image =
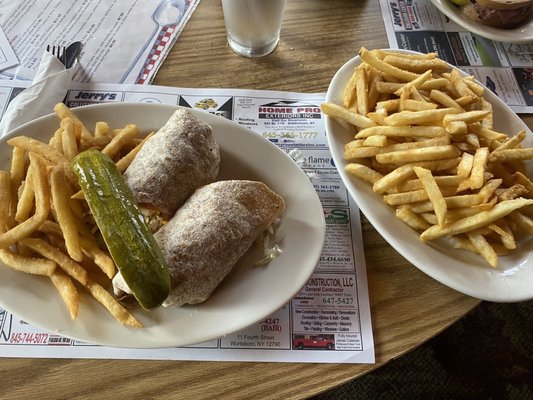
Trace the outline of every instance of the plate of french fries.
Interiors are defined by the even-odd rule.
[[[325,234],[325,227],[322,206],[306,174],[281,150],[267,140],[228,120],[208,113],[192,110],[196,117],[210,125],[220,149],[221,161],[218,179],[259,179],[285,198],[286,208],[273,237],[283,252],[265,265],[255,265],[265,256],[263,246],[252,246],[206,302],[192,306],[160,307],[147,311],[114,295],[111,280],[117,271],[112,258],[101,238],[72,170],[70,161],[84,149],[98,149],[112,159],[120,172],[124,172],[149,135],[156,134],[178,107],[170,105],[137,103],[103,104],[70,109],[60,102],[54,109],[54,113],[23,125],[0,140],[0,278],[0,305],[28,323],[55,333],[86,342],[117,347],[152,348],[184,346],[211,340],[232,333],[264,319],[287,303],[308,280],[318,262]]]
[[[531,165],[533,138],[532,133],[519,117],[495,95],[473,78],[438,58],[436,54],[423,54],[405,50],[369,50],[361,47],[358,56],[345,63],[335,75],[328,89],[326,101],[321,107],[326,117],[326,131],[334,161],[349,192],[367,218],[390,245],[415,266],[438,281],[458,291],[480,299],[499,302],[515,302],[533,298],[533,187]]]

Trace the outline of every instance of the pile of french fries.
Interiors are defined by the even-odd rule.
[[[149,136],[142,138],[136,125],[128,125],[119,129],[111,129],[106,122],[97,122],[92,133],[64,103],[55,105],[54,110],[60,121],[58,128],[47,143],[24,136],[13,137],[6,142],[13,148],[10,171],[0,171],[0,260],[9,267],[25,273],[40,275],[50,279],[65,303],[72,319],[77,317],[80,303],[79,288],[83,288],[100,303],[122,324],[133,327],[142,327],[141,323],[108,292],[116,267],[105,246],[98,236],[98,229],[91,215],[70,164],[71,160],[81,151],[91,148],[99,149],[113,159],[121,173],[125,170]]]
[[[395,208],[396,216],[420,233],[420,239],[425,242],[446,237],[455,248],[468,250],[481,255],[491,266],[496,267],[500,256],[516,249],[519,235],[533,235],[533,182],[528,178],[524,161],[533,158],[533,148],[523,148],[522,143],[526,135],[523,130],[512,135],[494,130],[492,105],[483,98],[484,88],[476,82],[472,76],[464,76],[433,54],[413,54],[361,48],[359,54],[362,61],[345,87],[342,106],[330,103],[321,104],[321,109],[326,115],[344,120],[355,127],[355,138],[345,145],[344,158],[346,171],[370,183],[374,192],[381,194],[384,202]]]

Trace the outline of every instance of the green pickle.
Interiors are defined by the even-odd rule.
[[[146,224],[130,189],[126,184],[123,177],[112,160],[106,155],[97,150],[87,150],[76,156],[72,161],[72,167],[76,174],[83,193],[110,253],[122,276],[140,305],[147,310],[160,306],[170,293],[170,275],[163,254]]]

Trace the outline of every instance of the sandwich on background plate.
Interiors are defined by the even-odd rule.
[[[531,18],[531,13],[533,0],[450,0],[455,4],[460,7],[462,12],[470,19],[478,23],[492,27],[506,29],[515,27],[525,22]]]

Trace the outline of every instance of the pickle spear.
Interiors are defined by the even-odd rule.
[[[76,175],[87,202],[110,253],[124,280],[141,306],[147,310],[160,306],[170,293],[170,275],[163,255],[153,236],[149,230],[129,188],[112,160],[106,155],[97,150],[87,150],[77,155],[72,161],[72,167]]]

